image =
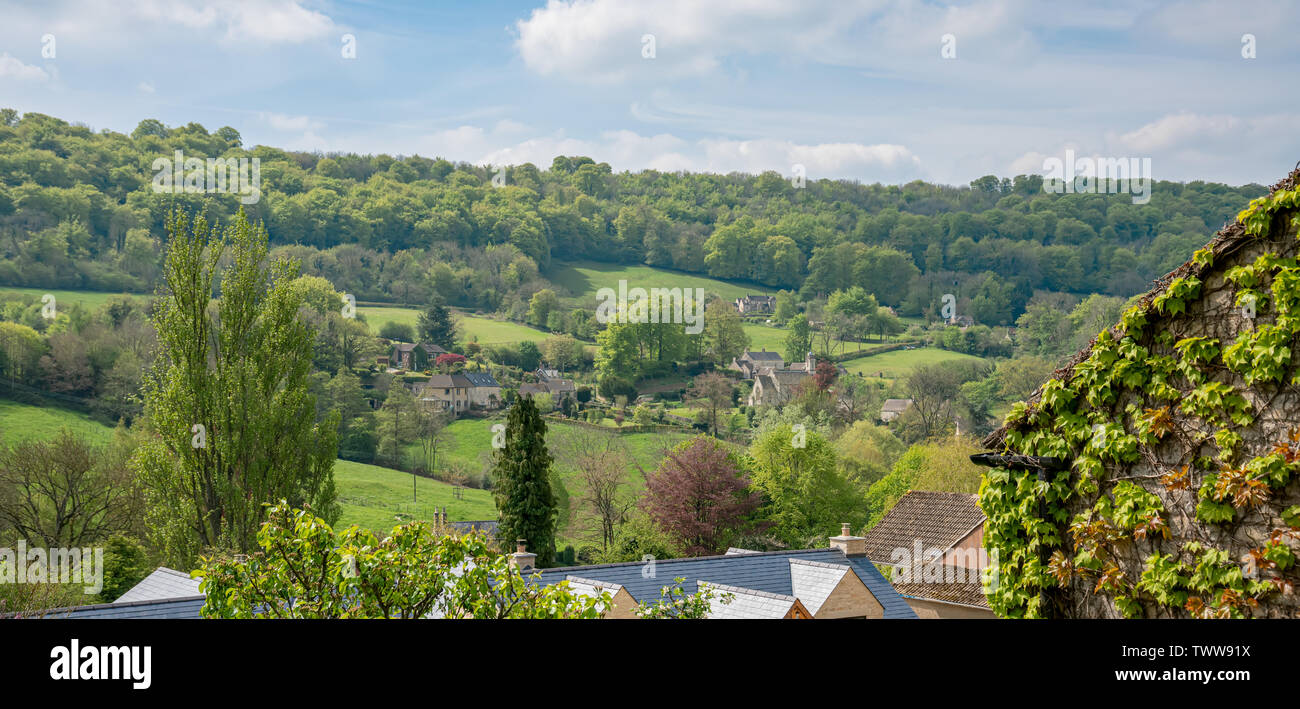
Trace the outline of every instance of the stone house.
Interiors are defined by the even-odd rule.
[[[987,516],[984,545],[999,555],[1001,591],[989,593],[990,606],[1000,615],[1014,617],[1297,617],[1300,613],[1296,557],[1300,550],[1300,371],[1296,343],[1300,328],[1300,267],[1296,266],[1300,173],[1298,169],[1273,187],[1269,197],[1255,200],[1189,261],[1167,275],[1022,404],[1014,406],[1006,424],[983,441],[991,451],[971,458],[988,467],[979,503]]]
[[[742,378],[751,379],[763,368],[781,369],[785,367],[785,363],[780,353],[772,352],[763,349],[759,351],[745,351],[738,357],[733,359],[729,366],[732,370],[741,372]]]
[[[734,301],[738,314],[770,313],[775,311],[775,296],[765,295],[745,295],[744,297],[738,298]]]

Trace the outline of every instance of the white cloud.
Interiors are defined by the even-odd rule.
[[[57,19],[52,30],[56,36],[68,35],[89,42],[101,43],[123,35],[156,38],[161,27],[219,34],[221,40],[228,43],[296,44],[324,37],[340,31],[332,19],[324,13],[306,8],[300,0],[137,0],[129,3],[111,5],[93,0],[66,0],[46,10]]]
[[[419,141],[419,153],[479,164],[520,164],[527,161],[546,169],[556,155],[585,155],[610,164],[616,171],[653,169],[663,171],[737,172],[756,173],[771,170],[790,176],[795,165],[804,165],[809,179],[830,178],[854,178],[872,181],[892,181],[920,176],[921,162],[906,146],[885,144],[833,143],[803,144],[774,139],[740,140],[713,138],[689,140],[670,134],[642,135],[630,130],[605,131],[593,139],[572,138],[561,133],[531,137],[521,140],[515,135],[503,131],[499,125],[491,130],[467,125],[427,135]]]
[[[1188,113],[1181,113],[1166,116],[1144,125],[1133,131],[1119,135],[1118,142],[1128,149],[1143,152],[1150,152],[1173,148],[1193,142],[1203,143],[1208,140],[1216,140],[1240,134],[1243,128],[1243,121],[1230,115],[1205,116]]]
[[[0,79],[10,78],[22,81],[46,81],[51,77],[44,69],[36,66],[25,64],[17,58],[10,56],[7,52],[0,55]]]
[[[916,57],[938,57],[941,35],[953,31],[961,41],[997,36],[997,45],[985,49],[985,53],[1022,48],[1028,35],[1021,27],[1030,6],[1020,0],[980,0],[961,7],[892,3],[881,0],[802,0],[796,3],[785,0],[663,0],[657,3],[632,0],[552,0],[516,23],[516,48],[527,67],[536,73],[599,83],[616,82],[639,76],[654,81],[713,73],[731,57],[768,54],[817,63],[850,66],[915,66]],[[643,56],[646,35],[654,36],[654,59]]]
[[[258,118],[270,125],[274,130],[285,132],[312,132],[321,130],[326,126],[323,122],[304,115],[293,116],[279,113],[261,112]]]
[[[137,88],[140,92],[150,94],[154,94],[156,91],[155,87],[150,83],[145,81],[141,81],[137,86]]]

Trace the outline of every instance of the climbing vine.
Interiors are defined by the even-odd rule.
[[[1222,274],[1246,326],[1230,342],[1202,335],[1175,340],[1171,326],[1151,333],[1156,318],[1175,324],[1203,294],[1216,254],[1208,248],[1197,251],[1188,270],[1143,304],[1127,309],[1117,326],[1099,334],[1086,358],[1043,386],[1034,404],[1017,403],[1007,417],[1003,445],[1012,452],[1070,461],[1067,470],[1044,473],[992,468],[983,476],[979,502],[986,515],[985,546],[997,550],[996,584],[985,587],[991,607],[1003,617],[1041,617],[1052,613],[1044,604],[1052,590],[1082,583],[1086,592],[1108,596],[1119,614],[1135,618],[1170,609],[1196,617],[1248,617],[1273,594],[1292,592],[1300,527],[1300,505],[1275,511],[1285,526],[1272,530],[1265,541],[1239,560],[1213,543],[1214,533],[1195,539],[1172,539],[1171,520],[1178,511],[1192,508],[1197,523],[1226,533],[1251,513],[1276,507],[1280,492],[1300,470],[1300,429],[1291,431],[1271,449],[1247,458],[1242,432],[1255,424],[1268,405],[1258,395],[1300,383],[1292,353],[1300,331],[1300,264],[1270,252]],[[1237,218],[1245,239],[1269,235],[1276,216],[1291,212],[1293,225],[1300,228],[1300,186],[1254,200]],[[1139,570],[1123,562],[1139,554],[1137,544],[1152,549]],[[1155,469],[1153,476],[1127,474],[1141,460]]]

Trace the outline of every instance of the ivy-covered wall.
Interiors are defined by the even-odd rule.
[[[1026,403],[1017,405],[989,442],[1011,452],[1070,460],[1066,471],[1042,474],[994,468],[984,475],[979,501],[987,516],[985,546],[998,552],[997,586],[987,590],[994,611],[1005,617],[1300,617],[1296,556],[1300,551],[1300,364],[1295,352],[1300,326],[1300,269],[1296,228],[1300,223],[1300,169],[1246,209],[1189,263],[1172,273]]]

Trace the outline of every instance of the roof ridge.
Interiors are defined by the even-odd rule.
[[[812,549],[767,551],[744,554],[723,554],[693,557],[680,557],[668,559],[651,559],[655,564],[660,565],[679,562],[690,562],[721,559],[757,558],[757,557],[834,552],[844,553],[837,549],[828,547]],[[646,565],[647,561],[630,561],[578,566],[556,567],[541,570],[542,574],[581,569],[601,569],[640,566]]]

